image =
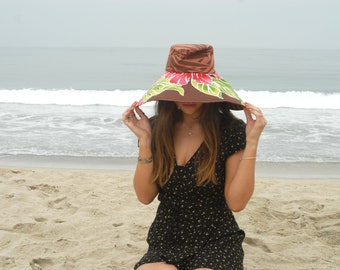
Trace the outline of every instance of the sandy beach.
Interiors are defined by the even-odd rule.
[[[147,248],[145,240],[148,228],[153,219],[157,206],[157,200],[147,206],[140,204],[135,197],[132,185],[133,170],[114,170],[2,167],[0,171],[0,269],[109,269],[130,270]],[[293,179],[258,177],[256,183],[256,190],[246,210],[235,214],[241,228],[247,232],[244,244],[245,256],[245,269],[340,269],[340,179]]]

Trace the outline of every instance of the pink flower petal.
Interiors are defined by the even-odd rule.
[[[180,85],[184,85],[188,84],[189,81],[191,77],[191,73],[180,73],[170,72],[166,72],[164,76],[166,77],[164,78],[169,78],[171,83],[174,83]]]
[[[212,83],[212,79],[210,75],[206,74],[198,73],[193,73],[192,76],[192,80],[196,81],[197,83],[204,84],[210,84]]]

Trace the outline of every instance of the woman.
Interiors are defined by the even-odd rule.
[[[256,155],[259,139],[266,122],[260,109],[248,103],[242,103],[246,118],[247,124],[233,116],[228,107],[230,99],[225,102],[204,102],[192,102],[183,97],[163,100],[164,95],[157,101],[156,115],[149,120],[135,101],[123,114],[122,119],[139,140],[139,155],[134,177],[134,186],[137,197],[143,204],[150,204],[157,196],[160,202],[155,219],[150,228],[147,239],[149,246],[148,251],[136,265],[134,269],[143,270],[162,269],[167,270],[212,269],[216,270],[233,269],[243,269],[243,257],[242,242],[245,234],[238,226],[231,211],[242,211],[253,193]],[[205,59],[211,48],[192,45],[184,45],[190,47],[190,53],[184,54],[188,59],[191,52],[196,60],[198,56]],[[197,80],[197,73],[190,71],[191,85],[202,82],[202,78]],[[183,45],[174,45],[179,53],[183,55]],[[170,58],[177,58],[170,53],[167,66],[168,73]],[[214,74],[212,81],[221,79],[214,73],[205,74]],[[176,75],[181,74],[176,70]]]

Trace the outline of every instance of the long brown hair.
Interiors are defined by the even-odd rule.
[[[182,113],[174,102],[168,101],[158,101],[156,104],[156,115],[152,119],[152,139],[153,169],[153,181],[162,186],[168,181],[175,167],[174,131],[176,123],[182,121]],[[200,122],[202,127],[204,140],[198,152],[195,160],[197,167],[197,185],[201,186],[210,183],[216,184],[215,166],[220,142],[220,125],[221,119],[226,117],[232,120],[233,116],[229,110],[221,106],[222,103],[205,103],[202,107],[200,118]],[[230,123],[232,121],[226,121],[226,124]]]

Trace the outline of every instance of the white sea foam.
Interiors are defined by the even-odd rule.
[[[75,156],[98,157],[134,157],[138,155],[137,138],[122,122],[121,115],[126,108],[119,106],[101,106],[95,105],[81,106],[59,105],[47,105],[0,103],[0,155]],[[263,112],[268,122],[260,141],[258,156],[258,161],[291,162],[299,161],[308,162],[339,162],[340,126],[336,124],[340,116],[340,110],[285,108],[264,108]],[[146,105],[143,109],[147,116],[152,116],[154,112],[154,107]],[[238,117],[245,119],[244,112],[236,111]]]
[[[138,101],[146,91],[144,90],[94,90],[57,89],[45,90],[47,89],[22,89],[14,90],[0,89],[0,103],[42,104],[71,105],[79,106],[80,105],[100,105],[123,106],[128,106],[134,101]],[[319,109],[340,109],[340,93],[329,93],[306,91],[293,91],[281,92],[259,91],[237,90],[238,93],[242,99],[263,108],[277,108],[281,107],[294,108]],[[152,104],[144,104],[147,106]]]
[[[281,92],[259,91],[249,91],[241,90],[237,93],[245,100],[258,106],[264,108],[275,108],[284,107],[289,108],[312,109],[340,109],[340,93],[329,93],[306,91],[293,91]]]
[[[102,90],[86,90],[64,89],[53,89],[49,90],[43,89],[30,89],[8,90],[2,89],[4,90],[0,90],[0,102],[5,103],[37,104],[73,105],[106,105],[123,106],[131,104],[135,100],[140,99],[145,91],[141,90],[127,91],[116,90],[112,91]]]

